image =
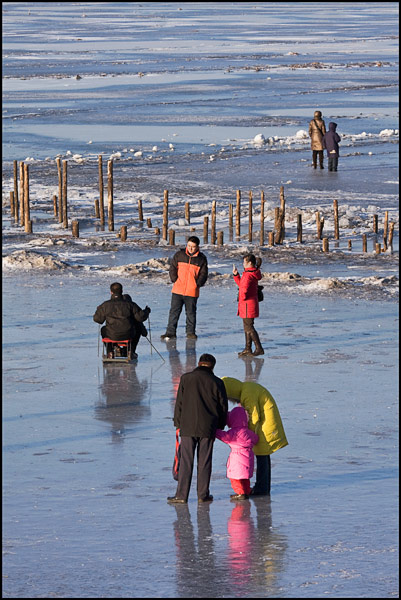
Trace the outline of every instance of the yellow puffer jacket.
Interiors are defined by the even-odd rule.
[[[240,400],[241,405],[246,409],[249,416],[249,428],[259,436],[259,441],[253,448],[255,455],[269,455],[288,444],[279,412],[274,399],[268,390],[259,384],[252,382],[242,382],[234,378],[228,377],[222,377],[226,390],[228,399]]]

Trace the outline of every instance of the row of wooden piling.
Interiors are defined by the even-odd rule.
[[[22,161],[18,166],[16,159],[13,164],[14,184],[13,189],[10,193],[10,208],[16,224],[23,225],[26,233],[32,233],[32,222],[30,218],[29,183],[29,166]],[[58,177],[58,195],[53,195],[54,216],[64,228],[68,229],[67,176],[68,161],[56,158]],[[268,233],[268,246],[281,245],[285,238],[285,202],[284,187],[280,186],[280,206],[275,208],[274,229]],[[102,230],[105,226],[104,187],[102,155],[98,156],[99,198],[95,198],[95,218],[99,219]],[[164,189],[162,223],[162,232],[157,226],[154,232],[171,245],[175,245],[175,230],[168,229],[169,191]],[[107,160],[108,231],[114,231],[113,170],[113,160]],[[383,246],[374,241],[376,253],[383,252],[392,247],[395,222],[388,221],[388,211],[385,211],[383,238]],[[224,235],[222,231],[216,232],[216,201],[212,201],[210,237],[211,244],[224,245]],[[317,239],[322,241],[322,252],[329,252],[328,237],[323,237],[324,219],[317,210],[316,215]],[[265,246],[265,194],[261,191],[259,246]],[[235,212],[235,234],[238,241],[241,237],[241,191],[237,189]],[[250,190],[248,204],[248,241],[253,244],[253,194]],[[339,228],[338,201],[333,200],[334,226],[334,240],[340,240]],[[234,220],[234,205],[229,203],[229,221],[228,225],[230,242],[233,240]],[[209,237],[209,216],[205,216],[203,226],[203,243],[207,245]],[[302,243],[302,214],[297,214],[297,242]],[[71,221],[72,237],[79,237],[79,221]],[[144,223],[142,200],[138,199],[138,220]],[[118,235],[122,242],[127,240],[127,226],[122,226]],[[185,220],[190,225],[190,202],[185,202]],[[373,233],[378,234],[378,216],[376,213],[373,217]],[[362,234],[362,251],[367,253],[367,236]],[[151,218],[147,218],[147,228],[152,228]],[[348,240],[348,249],[352,248],[351,240]]]

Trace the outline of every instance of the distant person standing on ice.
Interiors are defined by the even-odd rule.
[[[309,126],[309,135],[311,139],[312,158],[313,164],[313,168],[316,169],[317,167],[317,158],[319,155],[320,168],[323,169],[323,145],[322,141],[326,131],[325,123],[322,117],[321,111],[317,110],[314,114],[314,118],[310,121]]]
[[[341,137],[336,133],[337,124],[333,122],[329,122],[329,131],[324,135],[323,140],[323,148],[327,150],[328,160],[328,171],[337,171],[339,154],[339,142],[341,141]]]
[[[197,302],[199,295],[199,289],[206,283],[208,276],[208,265],[206,256],[200,252],[199,248],[200,240],[195,235],[188,238],[186,247],[178,251],[174,256],[171,262],[169,272],[170,278],[173,283],[171,303],[167,328],[165,333],[160,337],[163,340],[175,339],[178,322],[183,307],[185,304],[186,316],[186,337],[190,339],[197,339],[196,330],[196,316]]]
[[[245,336],[245,348],[237,356],[253,355],[254,356],[263,355],[264,351],[260,341],[259,336],[254,326],[254,319],[259,316],[258,284],[262,276],[259,268],[262,262],[260,258],[257,259],[253,254],[247,254],[243,260],[243,264],[244,270],[242,276],[238,272],[237,267],[233,264],[233,274],[235,283],[239,286],[238,303],[238,310],[237,315],[243,319],[243,324]],[[255,345],[255,349],[252,353],[252,341]]]

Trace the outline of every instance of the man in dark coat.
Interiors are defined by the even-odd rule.
[[[147,318],[151,310],[147,305],[143,310],[135,303],[131,299],[130,295],[123,295],[123,288],[121,284],[116,282],[110,285],[111,299],[106,301],[97,307],[93,320],[101,325],[106,320],[106,325],[101,328],[101,335],[110,339],[118,341],[131,339],[131,354],[136,358],[136,347],[142,334],[146,337],[147,333],[143,323]],[[108,354],[112,351],[111,344],[108,344]]]
[[[166,498],[169,503],[180,504],[187,504],[191,483],[194,463],[195,449],[197,452],[197,494],[199,503],[210,502],[214,499],[210,494],[209,487],[212,469],[212,458],[216,429],[225,429],[228,409],[228,402],[224,384],[222,380],[214,375],[213,371],[216,361],[215,357],[209,354],[203,354],[200,358],[198,365],[193,371],[182,375],[177,393],[174,415],[174,426],[180,430],[181,442],[181,452],[178,476],[178,483],[175,496]]]
[[[324,136],[322,141],[323,147],[327,150],[328,160],[328,171],[337,171],[339,154],[339,143],[341,140],[340,136],[336,132],[337,124],[333,122],[329,122],[329,130]]]

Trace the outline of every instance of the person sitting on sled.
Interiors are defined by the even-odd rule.
[[[131,358],[137,358],[136,349],[138,343],[141,335],[146,337],[147,331],[143,323],[148,317],[151,311],[150,307],[146,306],[145,309],[141,309],[127,294],[123,295],[123,287],[120,283],[116,282],[110,285],[111,299],[104,302],[98,306],[92,320],[100,324],[107,323],[101,329],[102,338],[106,337],[112,340],[120,341],[130,339],[131,341]],[[108,358],[112,358],[112,344],[108,343],[107,348]]]

